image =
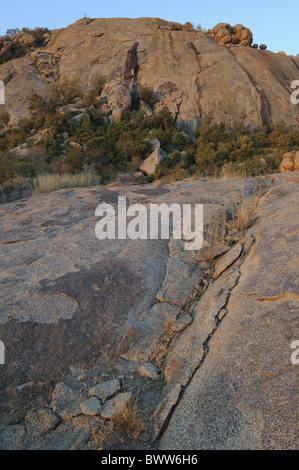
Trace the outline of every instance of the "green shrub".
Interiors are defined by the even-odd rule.
[[[144,159],[149,153],[151,149],[149,142],[145,141],[143,135],[135,131],[128,131],[121,134],[116,145],[117,150],[128,160],[130,160],[135,157],[140,159]]]
[[[104,87],[107,82],[107,77],[102,75],[96,75],[92,81],[92,88],[95,94],[96,93],[97,95],[101,95],[102,91]]]
[[[46,98],[42,96],[37,94],[33,94],[29,99],[29,109],[33,112],[40,115],[55,114],[57,105],[57,100],[52,97],[48,98]]]
[[[20,29],[18,28],[9,28],[11,29],[7,29],[6,33],[7,37],[8,35],[9,37],[14,35],[20,32]]]
[[[14,172],[11,166],[12,165],[9,165],[5,162],[1,160],[0,161],[0,182],[6,181],[14,176]]]
[[[85,155],[83,151],[78,148],[74,147],[67,147],[66,152],[65,160],[64,161],[68,168],[70,172],[77,172],[82,170],[83,168],[84,163],[85,159]]]
[[[154,115],[151,121],[151,125],[156,128],[161,129],[165,131],[176,131],[176,129],[172,115],[168,108],[165,106],[163,109],[156,113]]]
[[[172,23],[171,28],[172,31],[180,31],[182,30],[182,26],[175,23]]]
[[[138,88],[138,95],[140,99],[148,104],[149,106],[153,107],[154,103],[155,105],[156,96],[154,91],[152,88],[145,86],[141,86],[139,87]]]
[[[9,124],[10,120],[10,113],[4,108],[2,109],[0,109],[0,124],[7,126]]]
[[[74,98],[78,97],[82,97],[83,95],[82,87],[77,79],[61,79],[57,82],[51,85],[51,94],[52,98],[62,104],[70,104]]]

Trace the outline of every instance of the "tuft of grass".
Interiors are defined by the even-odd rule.
[[[101,429],[95,428],[93,428],[91,432],[91,439],[92,443],[96,448],[96,449],[100,451],[105,449],[105,444],[110,441],[109,440],[113,434],[114,430],[114,423],[112,422],[107,422],[104,427],[103,425]]]
[[[254,192],[252,196],[245,196],[243,187],[242,193],[235,198],[237,199],[233,202],[232,209],[232,220],[228,222],[228,229],[230,233],[244,235],[247,229],[251,227],[254,223],[257,217],[256,210],[263,192],[263,187],[261,183],[255,187]]]
[[[36,190],[35,188],[34,194],[47,193],[61,189],[81,187],[95,186],[101,184],[102,177],[91,172],[81,172],[83,173],[73,174],[67,173],[59,175],[60,174],[46,174],[38,176],[35,182]]]
[[[229,163],[224,164],[220,171],[220,173],[216,180],[224,180],[242,177],[244,178],[246,176],[246,172],[243,167],[237,168],[235,168],[232,162],[227,162]]]
[[[129,400],[120,400],[118,405],[117,412],[113,417],[111,421],[113,425],[118,427],[119,430],[123,432],[128,436],[136,440],[137,440],[142,433],[146,430],[146,426],[142,418],[141,413],[138,406],[138,398],[133,397]],[[104,357],[106,364],[107,370],[111,378],[111,380],[116,381],[112,366],[113,361],[110,360],[108,352],[106,348],[103,348],[102,353]],[[125,387],[123,384],[123,393],[127,394],[126,393]],[[111,427],[109,432],[111,435]],[[114,432],[114,427],[112,429]]]
[[[173,182],[180,181],[182,180],[190,177],[190,175],[187,170],[186,170],[182,168],[176,168],[169,170],[169,172],[164,176],[160,179],[160,183],[163,184],[169,184]]]
[[[214,250],[216,242],[223,242],[230,245],[240,240],[244,237],[245,233],[254,223],[257,217],[257,207],[261,197],[264,193],[263,184],[261,183],[256,185],[253,194],[247,196],[243,185],[241,193],[235,191],[233,200],[229,202],[217,213],[210,216],[206,231],[205,232],[205,240],[207,245],[205,262],[206,261],[212,262],[215,256],[215,250]]]
[[[145,431],[145,424],[142,418],[138,407],[138,403],[136,397],[127,403],[124,402],[120,404],[117,414],[113,418],[113,422],[124,432],[135,440],[139,438],[140,434]]]
[[[18,176],[14,177],[5,181],[0,184],[0,196],[5,193],[6,197],[6,202],[10,202],[9,201],[14,192],[18,192],[19,194],[18,198],[22,198],[23,196],[23,192],[26,191],[30,193],[31,193],[32,187],[32,182],[29,178],[25,178]]]

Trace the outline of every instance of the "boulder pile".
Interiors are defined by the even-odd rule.
[[[208,31],[209,35],[214,38],[217,43],[222,46],[232,46],[236,45],[247,46],[251,46],[253,39],[253,35],[249,28],[247,28],[240,24],[238,24],[233,27],[227,23],[218,23],[213,29]]]
[[[36,30],[25,32],[27,31],[22,31],[10,36],[6,35],[7,36],[0,37],[0,65],[10,60],[24,56],[29,50],[35,49],[41,46],[45,46],[48,42],[50,38],[50,34],[45,32],[41,30],[39,38],[35,32]]]
[[[106,115],[110,115],[109,120],[114,122],[118,122],[121,120],[123,111],[130,108],[132,104],[132,96],[130,88],[127,82],[123,80],[117,79],[113,79],[105,85],[104,89],[102,90],[101,99],[102,110]]]

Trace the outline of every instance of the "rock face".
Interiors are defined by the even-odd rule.
[[[295,449],[299,446],[296,439],[294,410],[296,406],[296,389],[298,385],[297,366],[291,363],[291,343],[298,335],[298,259],[297,200],[299,196],[297,175],[276,176],[274,185],[261,200],[258,222],[249,232],[255,241],[244,256],[249,245],[245,242],[243,254],[239,261],[219,277],[215,283],[209,287],[195,309],[195,320],[176,344],[168,360],[166,375],[169,385],[165,398],[166,402],[171,400],[172,417],[160,443],[163,450],[182,449]],[[197,353],[199,346],[212,328],[213,332],[202,354]],[[165,417],[165,405],[156,418],[159,430]],[[179,384],[184,391],[180,399],[172,393]],[[197,347],[188,353],[188,346],[193,339]],[[212,318],[216,313],[222,320],[213,324]],[[194,351],[199,355],[196,361]],[[211,301],[214,297],[214,309]]]
[[[139,19],[97,19],[87,23],[78,22],[64,29],[53,31],[44,51],[53,54],[56,58],[56,75],[65,78],[77,78],[85,88],[90,87],[97,75],[104,75],[118,80],[117,93],[108,94],[112,100],[112,107],[115,100],[124,100],[126,104],[130,99],[126,91],[120,88],[120,83],[126,82],[125,89],[133,84],[152,88],[160,99],[156,104],[163,103],[170,107],[173,115],[180,126],[190,129],[196,128],[202,115],[212,111],[215,115],[215,122],[226,122],[232,124],[236,121],[242,121],[245,125],[268,126],[283,119],[291,125],[298,125],[299,107],[290,105],[291,82],[298,77],[299,58],[280,55],[248,47],[241,46],[251,44],[251,32],[240,24],[232,28],[225,24],[214,28],[212,34],[216,40],[207,33],[191,30],[183,31],[170,29],[172,24],[162,20],[149,18]],[[27,100],[33,91],[45,95],[49,86],[30,54],[21,58],[12,60],[0,66],[0,80],[5,80],[7,105],[14,122],[25,115]],[[217,41],[221,44],[240,47],[221,47]]]
[[[298,171],[299,169],[299,151],[293,151],[287,153],[283,155],[283,159],[282,163],[280,167],[280,171],[283,172],[294,171]]]
[[[56,385],[74,368],[95,367],[104,360],[103,350],[135,361],[144,356],[144,363],[150,362],[156,346],[166,331],[167,318],[175,320],[181,306],[201,280],[202,272],[195,260],[196,251],[187,253],[177,242],[166,240],[98,240],[95,235],[95,208],[102,203],[117,205],[119,196],[126,196],[130,204],[143,202],[148,208],[151,203],[186,203],[205,202],[205,218],[216,208],[214,202],[220,201],[235,188],[240,187],[241,181],[237,179],[232,181],[205,184],[195,181],[173,184],[166,187],[140,186],[117,186],[61,190],[57,192],[38,196],[1,206],[1,235],[0,239],[1,263],[0,339],[5,343],[7,360],[0,382],[0,419],[10,409],[21,409],[38,398],[46,398],[53,392],[53,412],[65,418],[80,414],[80,404],[86,396],[64,383]],[[256,182],[248,180],[246,186],[252,191]]]
[[[51,410],[47,409],[40,409],[36,411],[32,411],[28,412],[25,418],[26,431],[30,435],[38,437],[45,433],[47,433],[54,429],[59,424],[59,420],[58,416],[54,414]]]
[[[210,220],[222,213],[223,203],[256,194],[257,179],[239,179],[205,182],[189,179],[161,187],[128,185],[63,190],[1,206],[0,257],[1,266],[0,291],[0,338],[5,345],[5,365],[1,365],[0,398],[0,449],[86,449],[91,443],[92,430],[106,435],[110,424],[120,410],[135,411],[136,400],[147,418],[149,438],[144,446],[149,449],[296,449],[297,366],[291,362],[291,343],[298,339],[298,172],[273,175],[274,183],[264,181],[265,192],[259,203],[256,222],[234,245],[226,239],[207,247]],[[205,246],[199,251],[185,251],[183,240],[98,240],[95,235],[95,209],[100,202],[117,206],[118,196],[126,196],[128,204],[144,204],[147,209],[153,204],[204,204]]]
[[[33,93],[34,92],[41,95],[46,96],[47,92],[47,85],[43,80],[41,75],[37,68],[32,63],[32,59],[27,56],[11,60],[0,66],[0,79],[5,83],[5,97],[6,105],[9,110],[12,124],[16,124],[25,116],[28,109],[28,100]]]

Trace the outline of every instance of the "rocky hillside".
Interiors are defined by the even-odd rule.
[[[0,67],[0,79],[6,83],[7,106],[13,122],[17,122],[26,112],[28,98],[34,92],[46,95],[51,80],[77,78],[85,89],[90,87],[96,75],[103,75],[114,81],[110,85],[115,88],[122,82],[124,87],[128,87],[131,94],[125,97],[125,104],[132,105],[132,92],[140,86],[148,86],[156,92],[157,100],[154,108],[159,109],[166,105],[181,126],[189,129],[196,128],[202,115],[213,110],[216,122],[234,123],[241,120],[247,125],[268,126],[282,119],[293,126],[298,124],[298,107],[290,104],[291,82],[299,76],[299,58],[271,52],[251,47],[252,35],[249,29],[239,25],[232,27],[224,23],[208,32],[195,30],[188,24],[183,26],[158,19],[141,18],[137,19],[83,19],[64,29],[53,31],[40,41],[39,46],[29,38],[17,35],[15,39],[22,48],[18,58],[11,58],[14,50],[18,49],[13,41],[1,42],[5,61]],[[115,93],[124,93],[119,88]]]

